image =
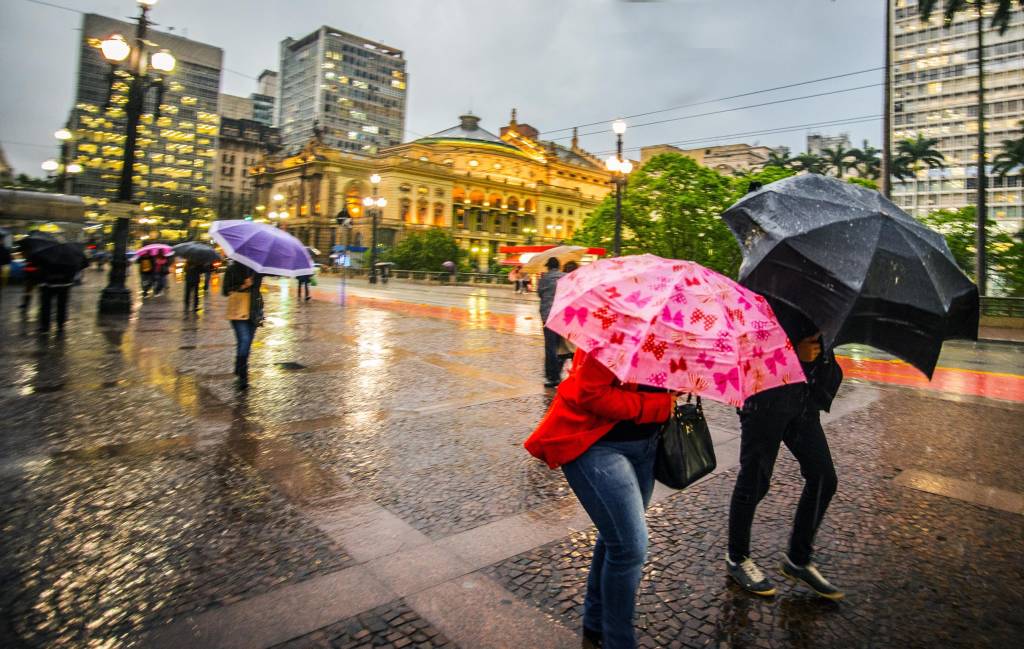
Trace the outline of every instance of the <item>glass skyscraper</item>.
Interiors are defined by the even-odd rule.
[[[382,148],[402,143],[404,129],[407,85],[406,64],[401,51],[327,26],[323,27],[299,40],[285,39],[280,45],[279,123],[283,148],[290,151],[301,148],[314,136],[314,125],[319,129],[325,145],[342,150],[370,155]]]
[[[154,87],[148,91],[139,128],[132,198],[146,207],[145,228],[163,239],[182,235],[212,217],[211,191],[218,136],[218,99],[223,51],[219,48],[158,31],[148,31],[147,40],[155,44],[148,52],[166,48],[178,60],[174,71],[165,76],[162,94]],[[72,192],[83,196],[88,206],[88,217],[103,220],[106,202],[116,199],[121,171],[125,130],[125,106],[128,100],[128,74],[113,70],[98,50],[99,41],[113,34],[122,34],[134,48],[135,24],[87,13],[83,21],[77,90],[69,121],[73,135],[67,160],[81,164],[84,171],[73,178]],[[140,224],[132,224],[136,232]]]

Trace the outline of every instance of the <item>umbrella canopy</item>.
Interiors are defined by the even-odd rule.
[[[35,234],[19,239],[17,246],[27,260],[41,268],[62,273],[73,274],[87,266],[87,260],[81,245],[62,242],[53,237],[43,236]]]
[[[777,181],[737,202],[722,215],[744,250],[739,280],[743,285],[795,307],[821,330],[827,346],[853,342],[868,344],[894,354],[931,376],[944,340],[954,338],[977,339],[979,304],[977,288],[957,265],[942,235],[925,227],[875,191],[816,174],[807,174]]]
[[[225,251],[228,257],[238,260],[259,273],[291,277],[312,274],[315,270],[315,266],[304,244],[295,237],[280,229],[263,223],[241,220],[213,221],[210,228],[210,235]]]
[[[175,255],[191,263],[200,264],[208,264],[221,259],[220,254],[210,245],[195,241],[190,241],[175,245],[173,248]]]
[[[664,259],[651,254],[600,260],[559,279],[555,299],[546,326],[592,354],[622,381],[687,392],[739,406],[752,394],[781,385],[806,380],[788,338],[764,298],[721,275],[692,262]]]
[[[166,244],[158,243],[154,243],[143,246],[135,252],[135,257],[140,258],[146,256],[160,256],[169,257],[175,254],[175,249]]]
[[[318,256],[322,254],[320,250],[314,247],[308,246],[306,248],[308,252],[309,252],[311,256]]]
[[[567,246],[558,246],[536,254],[523,264],[522,271],[529,273],[541,273],[547,270],[546,265],[547,261],[552,258],[557,259],[563,267],[569,261],[580,261],[589,248],[578,246]]]
[[[455,270],[456,266],[455,262],[451,261],[446,261],[441,264],[443,269],[450,272]]]

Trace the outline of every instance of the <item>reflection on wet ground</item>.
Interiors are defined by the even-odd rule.
[[[497,637],[510,646],[579,646],[575,635],[592,530],[558,472],[546,469],[522,451],[521,442],[546,410],[551,394],[542,390],[535,299],[496,289],[351,288],[348,308],[328,302],[336,287],[322,281],[313,303],[295,304],[284,282],[267,284],[268,323],[256,334],[250,391],[240,394],[232,384],[233,342],[219,295],[204,299],[202,313],[182,317],[178,290],[138,305],[130,320],[95,318],[99,277],[73,292],[73,313],[66,338],[35,336],[6,291],[0,306],[0,490],[1,646],[147,646],[149,633],[165,639],[156,646],[206,647],[199,629],[219,629],[238,646],[491,646]],[[720,571],[725,515],[738,442],[734,411],[709,403],[708,417],[723,467],[714,477],[679,494],[661,490],[651,513],[652,543],[639,617],[644,646],[896,646],[997,646],[1021,634],[1021,517],[997,506],[1024,492],[1018,465],[1023,450],[1013,390],[993,401],[993,382],[979,391],[951,381],[940,389],[976,395],[970,404],[849,384],[828,424],[841,479],[840,492],[820,536],[820,562],[850,593],[850,601],[836,608],[789,589],[775,601],[753,600],[727,585]],[[766,566],[782,545],[799,487],[793,463],[783,459],[754,531]],[[1016,348],[978,348],[949,355],[956,371],[1021,374]],[[428,604],[487,584],[488,597],[467,595],[477,625]],[[849,359],[867,373],[886,359],[850,350]],[[1003,500],[979,502],[983,491]]]

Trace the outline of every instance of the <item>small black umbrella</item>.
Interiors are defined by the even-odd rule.
[[[842,181],[813,173],[780,180],[746,196],[722,215],[744,250],[739,282],[755,291],[789,304],[809,318],[821,330],[828,346],[858,341],[888,351],[931,376],[944,339],[978,339],[979,301],[977,288],[958,267],[942,235],[919,223],[877,192]]]
[[[46,270],[73,274],[87,266],[86,257],[81,245],[77,244],[60,242],[56,238],[39,233],[30,235],[18,241],[17,246],[27,260]]]
[[[194,241],[189,241],[172,246],[176,256],[180,257],[191,263],[202,264],[208,264],[221,259],[221,255],[210,245]]]

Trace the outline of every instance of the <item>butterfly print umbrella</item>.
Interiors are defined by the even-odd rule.
[[[692,262],[664,259],[651,254],[602,260],[583,267],[559,280],[554,303],[546,325],[593,355],[624,382],[643,384],[695,394],[739,406],[752,394],[785,384],[806,380],[792,346],[765,299],[724,276]]]

